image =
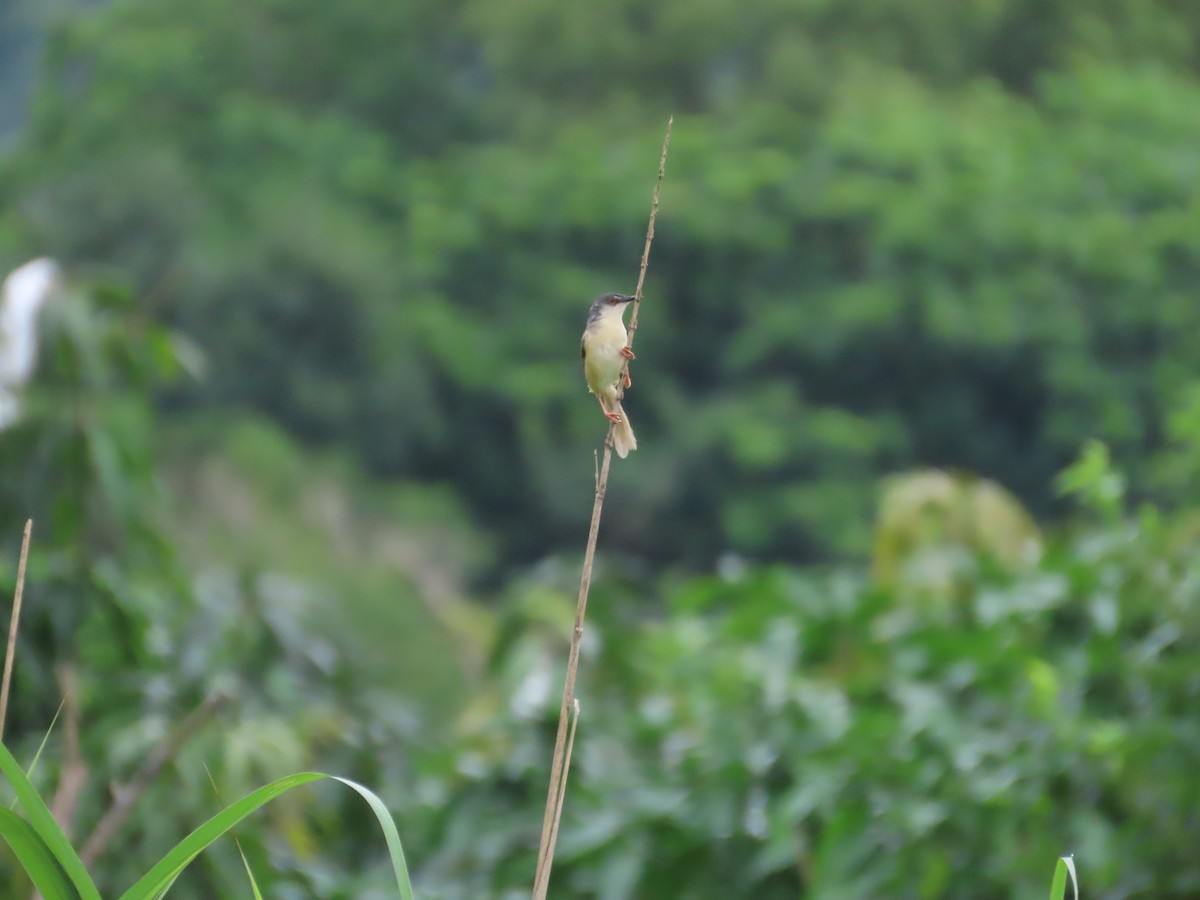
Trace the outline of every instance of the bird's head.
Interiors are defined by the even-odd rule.
[[[600,296],[592,303],[589,312],[588,320],[591,321],[607,315],[622,315],[626,305],[633,300],[634,296],[617,293],[608,293]]]

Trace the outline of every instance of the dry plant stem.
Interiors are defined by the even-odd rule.
[[[578,719],[578,702],[574,695],[578,664],[600,520],[610,467],[614,439],[613,426],[609,427],[604,446],[604,454],[596,480],[593,510],[584,559],[574,627],[569,652],[563,692],[532,894],[533,900],[545,900],[567,783],[567,775]],[[668,121],[660,158],[660,162],[630,323],[627,332],[627,346],[632,346],[658,210],[673,119],[673,115]],[[627,375],[628,359],[623,370]]]
[[[573,701],[571,721],[563,763],[563,770],[559,785],[559,790],[555,808],[555,817],[551,831],[547,855],[548,859],[552,859],[554,852],[560,824],[576,732],[580,714],[580,704],[576,697]]]
[[[86,841],[79,857],[89,869],[127,819],[135,803],[169,761],[173,759],[192,736],[211,719],[217,710],[227,699],[224,695],[216,694],[209,697],[174,728],[150,754],[129,784],[114,791],[115,797],[113,804],[104,814]]]
[[[17,575],[2,681],[0,681],[0,740],[3,740],[11,682],[22,600],[28,554],[31,538],[32,522],[30,518],[25,525]]]
[[[612,432],[610,427],[604,450],[599,477],[597,481],[591,521],[584,561],[574,627],[568,658],[562,705],[559,720],[535,878],[533,896],[537,900],[544,900],[548,886],[551,862],[551,848],[555,840],[555,824],[559,818],[559,808],[565,792],[565,777],[568,722],[574,699],[574,690],[587,601],[602,508],[612,456]]]

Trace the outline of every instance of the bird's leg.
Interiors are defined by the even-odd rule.
[[[598,395],[597,399],[606,418],[611,422],[618,425],[622,420],[620,414],[608,410],[603,401]]]
[[[621,356],[628,360],[633,360],[637,358],[630,347],[626,346],[619,351]],[[628,365],[626,365],[624,371],[624,385],[626,389],[631,388],[632,382],[628,369]]]

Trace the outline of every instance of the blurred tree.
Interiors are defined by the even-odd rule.
[[[1087,436],[1100,436],[1127,463],[1162,445],[1165,398],[1199,377],[1188,337],[1200,324],[1190,296],[1199,263],[1189,235],[1197,213],[1200,17],[1176,3],[966,2],[947,12],[944,3],[668,3],[648,10],[618,1],[584,9],[528,0],[513,5],[404,3],[384,11],[364,3],[152,4],[137,0],[84,15],[58,33],[26,146],[0,169],[0,248],[36,246],[132,280],[153,316],[195,337],[212,363],[203,384],[168,395],[174,406],[241,405],[267,412],[309,442],[353,446],[374,474],[453,482],[485,524],[505,536],[504,562],[542,557],[581,536],[592,447],[604,428],[585,399],[573,347],[589,297],[632,282],[664,113],[681,110],[648,292],[639,379],[629,406],[647,440],[613,491],[622,513],[607,539],[636,555],[707,565],[725,551],[772,559],[834,558],[866,551],[875,475],[920,464],[976,471],[1010,488],[1040,518],[1057,511],[1047,486]]]

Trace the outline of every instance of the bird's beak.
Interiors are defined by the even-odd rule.
[[[627,303],[632,301],[636,298],[631,295],[624,295],[622,302]]]

